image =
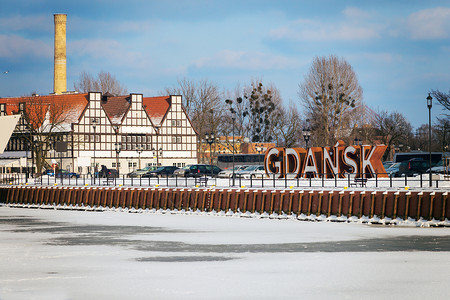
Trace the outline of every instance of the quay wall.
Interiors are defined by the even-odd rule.
[[[450,219],[450,208],[448,192],[444,191],[408,191],[326,190],[252,189],[218,188],[214,189],[204,188],[161,188],[107,187],[52,187],[12,186],[10,187],[0,187],[0,203],[9,204],[32,205],[49,205],[70,207],[111,208],[145,209],[182,210],[218,211],[232,212],[305,216],[326,216],[367,218],[393,219],[400,218],[404,220],[436,220],[443,221]]]

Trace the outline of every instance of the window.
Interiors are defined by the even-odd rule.
[[[180,127],[181,127],[181,120],[177,120],[176,123],[177,121],[177,126]]]
[[[138,166],[137,165],[137,163],[135,162],[128,162],[128,167],[131,168]]]
[[[116,168],[119,167],[120,169],[120,161],[116,166],[116,164],[114,161],[112,164],[112,168]]]
[[[25,103],[23,102],[21,103],[19,103],[19,112],[24,112],[25,110]]]
[[[0,106],[0,115],[6,115],[6,105],[5,103],[1,103]]]

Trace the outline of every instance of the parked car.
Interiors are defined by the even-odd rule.
[[[148,172],[153,171],[157,169],[157,166],[148,166],[141,169],[136,170],[127,174],[128,177],[139,177],[144,175]]]
[[[173,174],[178,177],[200,177],[205,175],[210,176],[217,176],[220,171],[223,171],[218,167],[213,165],[199,164],[194,164],[192,165],[188,165],[182,168],[175,170]]]
[[[397,177],[399,177],[399,169],[400,163],[393,163],[391,166],[385,169],[388,176]]]
[[[218,177],[224,178],[228,178],[233,176],[233,168],[231,167],[232,168],[228,168],[218,173]],[[234,167],[234,173],[237,174],[235,173],[244,169],[250,165],[238,165]]]
[[[57,171],[56,176],[58,178],[79,178],[80,176],[80,175],[74,172],[70,172],[64,169],[62,170]],[[52,169],[48,169],[43,172],[43,175],[54,176],[54,172]]]
[[[264,167],[263,165],[251,165],[253,166],[248,166],[248,167],[242,170],[235,173],[236,177],[240,177],[245,179],[256,178],[261,178],[265,176],[265,172]]]
[[[46,170],[42,173],[43,175],[54,176],[54,170],[52,169],[48,169]]]
[[[118,178],[119,176],[119,174],[117,170],[115,169],[109,169],[102,165],[102,167],[100,171],[98,172],[97,177],[102,178]]]
[[[382,163],[384,168],[385,168],[385,170],[387,169],[395,163],[391,161],[385,161]]]
[[[155,170],[147,172],[146,174],[142,175],[142,177],[168,177],[173,175],[174,171],[178,169],[177,167],[173,166],[160,166]]]
[[[66,170],[63,169],[56,173],[56,177],[59,178],[79,178],[80,176],[80,175],[74,172],[70,172]]]
[[[443,174],[445,172],[445,168],[443,164],[443,160],[440,160],[435,166],[431,168],[431,172],[434,173],[439,173]],[[450,171],[450,166],[447,166],[447,171]],[[428,173],[430,169],[427,169],[426,172]]]
[[[401,176],[413,176],[425,173],[429,166],[429,162],[419,158],[415,158],[410,160],[401,162],[399,166],[399,169],[398,174]]]

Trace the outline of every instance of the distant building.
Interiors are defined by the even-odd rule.
[[[148,165],[171,165],[179,167],[192,163],[197,163],[197,134],[182,105],[182,96],[145,97],[141,94],[132,94],[124,96],[113,96],[96,92],[81,94],[76,93],[56,95],[9,98],[0,98],[0,113],[5,115],[18,114],[22,116],[3,155],[4,159],[15,157],[27,157],[26,167],[30,168],[35,160],[33,146],[30,142],[30,135],[37,135],[35,131],[29,130],[30,124],[42,134],[49,136],[46,159],[48,166],[55,164],[64,169],[84,174],[92,173],[94,164],[99,168],[102,164],[109,168],[117,168],[124,174]]]

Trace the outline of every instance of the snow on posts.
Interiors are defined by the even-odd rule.
[[[384,191],[383,194],[382,206],[381,211],[381,215],[380,213],[381,219],[383,219],[385,218],[386,210],[386,204],[388,196],[388,191]]]
[[[430,222],[433,218],[434,199],[436,194],[434,191],[433,192],[429,194],[430,199],[429,202],[429,214],[428,219]]]
[[[420,219],[421,208],[422,204],[423,192],[419,192],[417,195],[417,204],[416,217],[416,221],[419,221]]]
[[[408,192],[404,195],[406,196],[405,203],[405,207],[403,219],[406,220],[408,219],[409,205],[412,192]]]
[[[445,215],[450,216],[450,205],[447,205],[448,197],[448,192],[446,192],[442,194],[442,215],[440,220],[443,221],[445,221],[446,217],[447,216]]]

